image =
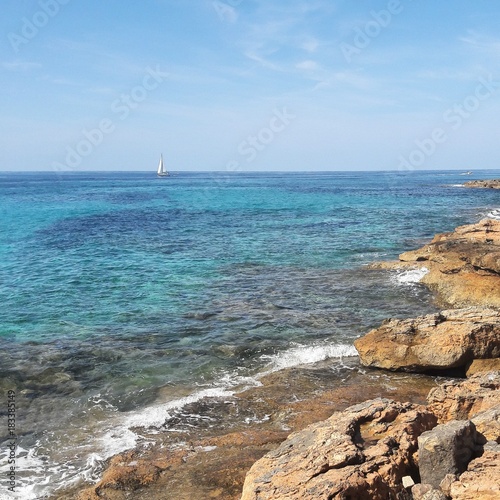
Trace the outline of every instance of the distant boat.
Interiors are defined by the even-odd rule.
[[[461,175],[472,175],[472,171],[468,171],[466,172],[459,174]]]
[[[160,177],[165,177],[170,175],[168,171],[164,169],[166,168],[164,166],[163,157],[161,153],[157,171],[157,175]]]

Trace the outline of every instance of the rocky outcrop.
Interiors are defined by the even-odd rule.
[[[299,432],[293,434],[276,449],[270,452],[253,465],[246,477],[241,500],[309,500],[354,498],[364,500],[410,498],[408,489],[415,500],[442,500],[446,498],[454,500],[481,500],[498,498],[500,479],[500,390],[500,372],[473,376],[469,379],[449,382],[430,392],[428,408],[384,399],[372,400],[333,414],[328,420],[314,424]],[[439,418],[442,424],[437,426],[438,416],[433,412],[440,409]]]
[[[453,500],[496,500],[500,498],[500,445],[496,443],[488,443],[484,448],[482,455],[470,462],[466,471],[455,481],[451,483],[449,491],[449,497]]]
[[[486,309],[468,308],[457,310],[448,310],[414,319],[401,320],[391,319],[354,342],[362,364],[366,366],[387,369],[420,372],[460,368],[464,370],[474,359],[493,358],[500,358],[500,311]]]
[[[373,268],[404,269],[424,268],[428,271],[420,281],[435,292],[438,303],[453,307],[467,307],[472,306],[500,308],[500,220],[485,219],[475,224],[458,227],[454,232],[436,235],[431,242],[418,250],[406,252],[400,255],[399,261],[373,264]]]
[[[440,423],[447,422],[451,420],[458,420],[475,419],[477,415],[500,405],[500,372],[492,372],[494,373],[478,374],[464,380],[450,380],[438,386],[430,391],[427,398],[428,408],[437,416]],[[477,422],[478,431],[485,434],[488,440],[497,440],[496,435],[490,435],[485,427],[481,428]],[[500,432],[498,436],[500,439]]]
[[[455,420],[439,425],[418,437],[419,470],[422,483],[430,484],[437,489],[447,474],[459,475],[466,470],[469,463],[476,453],[478,439],[475,426],[470,420]]]
[[[470,363],[467,369],[466,374],[467,377],[470,377],[475,374],[480,373],[500,371],[500,358],[493,358],[491,359],[476,359]]]
[[[464,186],[468,188],[483,188],[500,189],[500,180],[498,179],[493,179],[489,180],[476,180],[468,181],[464,183]]]
[[[385,500],[404,493],[403,476],[416,475],[417,470],[414,455],[417,449],[417,439],[420,434],[436,425],[436,417],[422,406],[377,399],[349,408],[343,412],[334,413],[328,420],[310,426],[300,432],[292,434],[279,447],[256,462],[247,474],[241,500],[261,500],[282,499],[313,500],[341,498],[355,498],[361,500]]]

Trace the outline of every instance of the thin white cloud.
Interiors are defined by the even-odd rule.
[[[467,36],[460,37],[460,41],[474,48],[487,53],[491,53],[497,56],[497,58],[500,53],[500,39],[495,37],[488,36],[474,31],[469,29]]]
[[[299,47],[304,50],[310,53],[315,53],[320,45],[320,44],[318,40],[314,38],[310,38],[300,43]]]
[[[300,70],[311,71],[318,70],[319,66],[317,62],[312,60],[305,60],[296,64],[296,68]]]

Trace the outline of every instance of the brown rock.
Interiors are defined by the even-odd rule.
[[[489,409],[481,412],[471,418],[471,420],[475,425],[478,432],[483,436],[485,440],[500,443],[500,404],[499,404]]]
[[[450,310],[414,319],[403,320],[391,319],[354,342],[362,364],[366,366],[387,369],[421,372],[457,368],[464,368],[474,359],[500,357],[500,312],[494,310],[471,308],[458,310]]]
[[[468,181],[464,183],[464,186],[468,188],[483,188],[500,189],[500,180],[496,179],[493,179],[489,180],[476,180]]]
[[[471,364],[467,367],[466,376],[469,377],[477,373],[482,373],[489,372],[500,371],[500,358],[494,358],[490,359],[477,359],[473,360]]]
[[[464,380],[454,380],[446,382],[431,390],[427,398],[428,403],[428,407],[438,418],[441,423],[454,419],[460,420],[473,419],[480,413],[496,407],[500,404],[500,372],[493,372],[491,373],[481,373]]]
[[[496,444],[492,445],[486,445],[482,456],[470,462],[466,472],[460,475],[457,481],[452,483],[450,489],[450,496],[452,500],[498,500],[500,497],[500,445]]]
[[[299,432],[292,434],[276,449],[267,454],[252,466],[245,479],[242,500],[260,500],[283,499],[312,500],[350,498],[362,500],[386,500],[404,492],[402,477],[417,473],[413,457],[417,447],[417,436],[436,424],[436,417],[423,407],[381,399],[375,399],[349,408],[343,412],[334,413],[327,421],[314,424]]]
[[[500,308],[500,221],[489,219],[485,219],[475,224],[458,227],[454,232],[436,235],[432,241],[420,249],[401,254],[399,262],[375,264],[371,267],[391,268],[396,269],[426,268],[428,272],[422,277],[421,282],[437,293],[437,299],[439,303],[454,307],[463,307],[474,306]]]

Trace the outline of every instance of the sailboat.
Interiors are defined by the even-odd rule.
[[[166,171],[164,166],[162,153],[161,153],[157,171],[157,175],[160,177],[165,177],[170,175],[168,171]]]

